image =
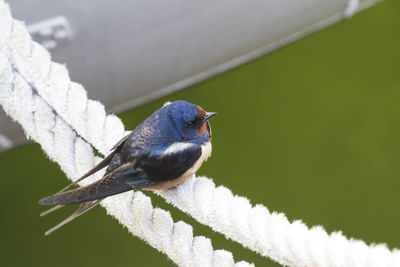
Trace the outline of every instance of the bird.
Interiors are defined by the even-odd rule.
[[[218,113],[212,112],[207,112],[198,105],[181,100],[180,99],[179,101],[169,102],[157,110],[140,124],[129,134],[123,138],[110,150],[110,154],[80,178],[58,192],[39,201],[43,205],[55,205],[54,207],[42,213],[41,216],[48,214],[66,205],[80,203],[79,208],[70,216],[63,221],[46,232],[45,235],[49,235],[62,226],[96,206],[106,197],[136,189],[159,191],[173,188],[184,182],[194,175],[200,167],[211,155],[212,150],[211,139],[211,127],[208,119]],[[69,190],[74,185],[107,166],[104,176],[97,181],[89,185]]]

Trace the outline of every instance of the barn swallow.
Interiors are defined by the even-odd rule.
[[[54,231],[95,206],[103,199],[110,196],[134,189],[155,190],[167,190],[184,182],[190,178],[210,156],[212,151],[211,140],[211,130],[208,119],[217,113],[207,112],[199,106],[185,101],[176,101],[167,104],[156,111],[139,125],[128,135],[119,141],[111,150],[112,152],[99,163],[76,181],[54,195],[42,199],[38,202],[43,205],[57,205],[51,209],[41,214],[42,216],[68,204],[81,203],[80,207],[68,218],[45,233],[47,235]],[[67,191],[73,185],[107,166],[104,177],[92,184]]]

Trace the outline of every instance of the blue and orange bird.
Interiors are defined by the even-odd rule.
[[[181,184],[191,177],[210,156],[212,151],[211,140],[211,130],[208,119],[217,113],[204,111],[200,106],[184,101],[176,101],[165,105],[156,111],[139,125],[128,135],[118,142],[111,150],[112,152],[92,169],[76,181],[54,195],[42,199],[38,202],[43,205],[57,205],[51,209],[41,214],[42,216],[68,204],[81,203],[80,207],[68,218],[45,233],[47,235],[54,231],[95,206],[103,199],[110,196],[134,189],[157,190],[166,190]],[[103,177],[98,181],[86,186],[67,191],[66,190],[85,178],[102,169],[108,166]]]

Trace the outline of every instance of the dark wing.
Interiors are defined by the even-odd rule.
[[[128,134],[117,143],[111,150],[112,152],[100,162],[85,174],[75,181],[59,191],[58,193],[64,192],[65,191],[75,185],[79,182],[91,175],[102,169],[110,164],[115,154],[118,153],[125,142],[131,134]]]
[[[130,190],[135,187],[134,184],[125,183],[124,179],[128,178],[138,182],[140,186],[148,186],[154,183],[149,180],[146,180],[143,171],[139,168],[135,168],[135,161],[133,162],[127,163],[121,166],[98,181],[86,186],[63,192],[60,192],[40,200],[39,203],[43,205],[61,205],[79,203],[103,198]]]
[[[124,137],[118,142],[110,149],[111,151],[116,150],[120,150],[120,149],[124,143],[132,134],[131,132],[130,134],[129,134]]]
[[[164,154],[159,155],[155,156],[141,157],[137,164],[146,174],[149,180],[155,181],[155,183],[172,180],[178,178],[184,174],[187,170],[191,168],[200,157],[202,153],[202,150],[200,145],[195,144],[187,148],[176,152],[164,155]],[[129,179],[125,182],[129,183],[134,182]]]
[[[95,183],[69,191],[61,192],[43,199],[39,203],[45,205],[61,205],[85,202],[103,198],[133,189],[145,188],[160,182],[171,180],[179,177],[192,167],[201,155],[201,147],[196,145],[179,152],[165,155],[140,155],[136,160],[122,165],[111,172]]]

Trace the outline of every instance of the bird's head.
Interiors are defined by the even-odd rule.
[[[185,101],[176,101],[163,106],[160,111],[166,114],[168,114],[169,122],[181,140],[187,140],[187,141],[200,138],[201,137],[205,138],[209,140],[211,137],[211,129],[208,120],[211,116],[217,114],[213,112],[207,112],[199,106]]]

